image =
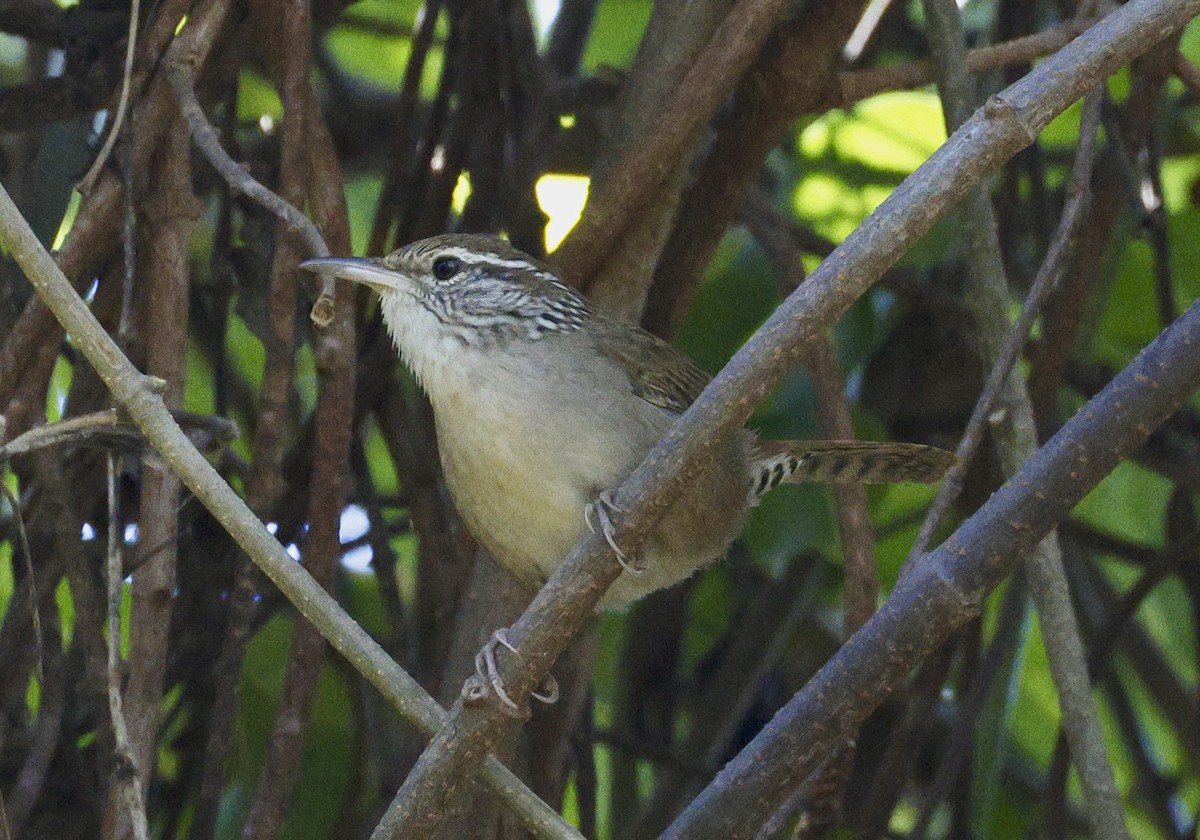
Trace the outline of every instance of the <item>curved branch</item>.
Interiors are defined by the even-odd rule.
[[[233,191],[251,199],[283,221],[303,240],[310,256],[317,257],[328,256],[330,252],[319,230],[303,212],[253,178],[247,170],[232,159],[221,145],[216,131],[205,115],[195,94],[197,58],[184,40],[177,38],[168,50],[166,60],[166,74],[175,93],[178,106],[188,124],[193,142]],[[319,327],[327,327],[333,320],[334,280],[325,275],[320,281],[320,294],[312,310],[312,320]]]

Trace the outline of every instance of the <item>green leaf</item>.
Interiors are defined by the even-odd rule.
[[[601,0],[597,8],[589,40],[585,49],[582,62],[583,67],[591,73],[602,65],[620,68],[629,67],[641,37],[650,17],[651,0]]]

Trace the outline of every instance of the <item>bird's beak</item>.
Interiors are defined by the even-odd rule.
[[[385,266],[379,258],[332,257],[321,257],[307,260],[299,265],[300,269],[324,275],[332,275],[339,278],[363,284],[378,292],[401,289],[409,285],[405,276]]]

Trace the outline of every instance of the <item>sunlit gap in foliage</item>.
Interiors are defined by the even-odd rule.
[[[923,91],[906,91],[879,95],[866,100],[845,111],[831,111],[804,128],[798,136],[797,153],[812,166],[805,167],[793,190],[792,207],[796,217],[832,241],[841,241],[884,201],[901,180],[923,163],[946,139],[939,101],[934,93]],[[857,183],[855,173],[864,170],[880,172],[880,176],[868,183]]]
[[[365,509],[359,505],[351,504],[344,508],[340,519],[339,540],[343,545],[361,539],[369,530],[370,522]],[[369,545],[359,545],[344,553],[341,559],[342,566],[350,571],[358,573],[369,573],[373,552]]]
[[[28,61],[29,42],[23,37],[6,33],[0,36],[0,59],[6,67],[20,66]]]
[[[590,179],[584,176],[561,174],[545,174],[536,182],[535,191],[539,206],[549,219],[543,235],[547,252],[555,251],[579,219],[587,199]],[[471,193],[470,176],[465,172],[460,174],[452,196],[452,210],[460,216]]]
[[[471,187],[469,175],[465,172],[459,174],[451,199],[451,207],[453,212],[457,215],[461,215],[465,207],[467,201],[471,193]]]
[[[533,6],[535,25],[537,26],[539,42],[543,43],[549,35],[561,8],[561,0],[534,0]]]
[[[549,219],[545,231],[545,243],[547,252],[555,251],[579,219],[587,199],[590,179],[584,176],[557,174],[548,174],[541,177],[536,184],[535,190],[539,206]]]
[[[56,360],[52,373],[47,393],[46,412],[48,422],[57,422],[63,418],[74,375],[74,367],[65,356],[60,355]]]

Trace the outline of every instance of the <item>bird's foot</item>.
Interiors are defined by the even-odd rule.
[[[464,701],[468,703],[479,702],[492,693],[507,707],[515,713],[520,714],[520,708],[505,691],[498,669],[496,658],[497,646],[503,646],[519,658],[520,654],[516,647],[509,642],[505,629],[497,629],[475,657],[475,674],[465,682],[461,694]],[[544,680],[540,692],[531,692],[534,699],[547,704],[555,703],[559,696],[559,689],[554,676],[548,674]]]
[[[614,552],[618,562],[625,571],[632,575],[637,576],[644,573],[644,568],[638,565],[637,560],[630,562],[616,542],[614,535],[614,529],[608,511],[623,512],[622,508],[617,505],[610,490],[606,490],[599,493],[597,501],[586,505],[584,509],[584,516],[586,525],[593,534],[597,531],[591,520],[594,514],[600,525],[601,531],[605,539]]]

